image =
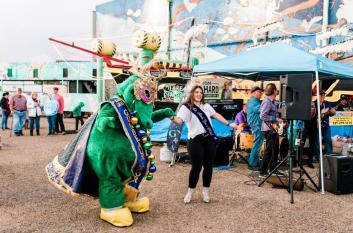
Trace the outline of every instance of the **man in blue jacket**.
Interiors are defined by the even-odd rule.
[[[260,99],[264,90],[257,86],[256,86],[251,89],[251,97],[248,102],[246,110],[247,110],[247,121],[251,129],[251,131],[254,137],[254,143],[250,153],[249,164],[248,168],[251,170],[258,170],[259,156],[260,150],[263,143],[264,137],[264,135],[261,129],[262,122],[260,118],[260,107],[261,103]]]

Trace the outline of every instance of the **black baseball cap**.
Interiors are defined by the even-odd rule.
[[[327,93],[323,90],[320,90],[319,94],[320,92],[320,95],[322,95]]]
[[[349,99],[348,96],[344,95],[341,95],[340,99],[342,100],[343,99],[348,100]]]
[[[258,90],[262,91],[261,92],[265,91],[263,89],[257,86],[255,86],[251,88],[250,92],[252,93]]]

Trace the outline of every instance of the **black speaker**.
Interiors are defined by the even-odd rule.
[[[215,110],[216,112],[221,114],[225,119],[229,120],[233,120],[235,116],[236,113],[242,110],[243,100],[241,99],[236,99],[238,100],[234,100],[224,101],[225,100],[220,101],[216,100],[218,101],[207,100],[206,102],[210,104]]]
[[[324,182],[325,190],[332,193],[337,194],[346,194],[353,193],[353,158],[345,156],[338,156],[326,155],[323,160]]]
[[[310,120],[311,118],[310,112],[311,108],[311,95],[313,74],[291,74],[290,75],[280,76],[280,100],[281,104],[280,109],[281,118],[289,120]]]
[[[66,78],[68,77],[68,68],[63,68],[63,77]]]
[[[219,143],[217,146],[216,152],[216,156],[214,162],[214,166],[224,166],[229,165],[229,151],[232,150],[234,141],[233,138],[229,137],[230,138],[219,138]]]

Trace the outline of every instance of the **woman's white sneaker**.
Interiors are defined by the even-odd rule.
[[[189,188],[187,193],[184,198],[184,203],[187,204],[191,202],[192,196],[194,189]]]
[[[205,187],[204,186],[202,194],[203,196],[203,202],[208,203],[210,202],[209,193],[209,188]]]

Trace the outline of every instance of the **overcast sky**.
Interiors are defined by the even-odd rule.
[[[83,38],[90,37],[91,33],[91,11],[94,10],[96,5],[110,1],[108,0],[0,0],[0,62],[29,61],[35,61],[51,59],[54,60],[60,58],[48,40],[48,37],[65,38],[73,37],[74,38]]]

